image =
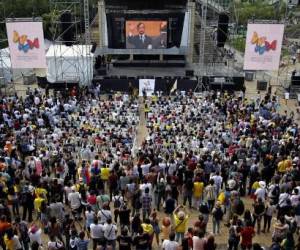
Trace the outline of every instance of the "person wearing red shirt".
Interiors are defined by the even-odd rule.
[[[6,249],[5,244],[3,239],[5,234],[8,229],[12,227],[11,224],[12,223],[7,222],[7,219],[5,215],[2,215],[0,219],[0,246],[4,249]]]
[[[243,228],[241,232],[241,239],[242,237],[241,244],[241,248],[244,250],[248,249],[250,250],[252,247],[252,240],[255,234],[255,231],[250,221],[249,223],[247,220],[246,227]]]

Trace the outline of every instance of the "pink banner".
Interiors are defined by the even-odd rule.
[[[43,25],[42,22],[10,22],[6,23],[8,42],[9,44],[12,68],[47,68],[46,61],[44,43]]]
[[[280,61],[281,50],[283,37],[284,28],[284,24],[248,24],[247,32],[246,45],[244,60],[244,70],[278,70]]]

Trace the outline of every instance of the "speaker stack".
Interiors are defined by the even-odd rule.
[[[186,70],[185,74],[187,78],[188,77],[193,77],[194,75],[194,70]]]
[[[268,85],[267,81],[259,80],[257,82],[257,90],[262,91],[266,91],[267,89],[267,85]]]
[[[224,13],[220,13],[218,22],[217,37],[217,46],[220,47],[224,47],[226,41],[228,36],[228,29],[229,17],[228,15]]]
[[[72,15],[70,11],[65,11],[67,12],[62,13],[60,18],[61,24],[61,26],[62,40],[66,46],[72,46],[74,43],[74,37],[75,39],[74,31],[74,26],[72,22]]]

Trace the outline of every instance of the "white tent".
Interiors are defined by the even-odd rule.
[[[90,53],[92,46],[90,45],[75,45],[71,46],[59,45],[51,45],[48,50],[46,55],[47,65],[47,79],[49,82],[62,81],[79,81],[82,85],[87,84],[88,79],[92,79],[93,75],[93,55],[94,54]]]
[[[4,78],[6,82],[10,82],[12,80],[17,81],[22,78],[23,75],[28,75],[33,73],[33,69],[12,69],[11,65],[10,52],[9,48],[4,48],[0,50],[0,76]]]
[[[11,64],[10,52],[9,47],[1,49],[0,50],[0,77],[4,77],[6,81],[6,82],[10,82],[13,79],[15,81],[21,80],[23,76],[26,75],[34,74],[40,76],[45,76],[45,69],[12,69]],[[45,40],[44,42],[45,46],[45,51],[47,51],[52,44],[52,42],[46,39]]]

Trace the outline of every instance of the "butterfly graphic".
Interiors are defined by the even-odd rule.
[[[251,44],[255,44],[256,45],[254,51],[260,55],[262,55],[267,51],[274,50],[275,52],[277,45],[277,40],[273,40],[271,43],[267,41],[267,38],[265,37],[259,37],[257,32],[254,32],[252,37],[251,40]]]
[[[272,50],[274,50],[275,52],[277,44],[277,40],[273,40],[270,44],[267,40],[265,43],[266,49],[267,51]]]
[[[255,50],[255,52],[259,53],[260,55],[264,54],[264,53],[266,50],[266,46],[260,46],[256,45]]]
[[[31,50],[35,48],[38,49],[40,48],[39,41],[39,39],[35,37],[33,41],[29,39],[27,35],[18,35],[20,34],[16,31],[14,31],[13,34],[13,41],[14,43],[18,43],[18,47],[19,51],[24,51],[22,52],[27,53],[31,48]]]

